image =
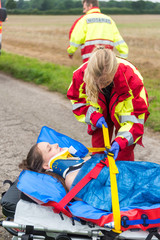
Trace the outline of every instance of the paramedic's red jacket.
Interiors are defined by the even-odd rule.
[[[114,125],[116,129],[116,135],[115,140],[119,143],[121,150],[127,149],[126,147],[132,146],[136,143],[142,145],[142,136],[144,132],[144,123],[149,115],[148,108],[148,96],[143,84],[143,79],[139,72],[131,63],[126,60],[116,57],[119,65],[113,81],[114,85],[112,89],[111,94],[109,106],[109,112],[107,115],[107,106],[105,98],[103,94],[99,93],[98,103],[94,103],[87,100],[85,89],[85,84],[83,81],[84,72],[87,66],[87,63],[85,63],[73,73],[73,79],[67,93],[67,97],[71,100],[73,107],[73,112],[78,121],[83,122],[88,124],[88,133],[93,134],[92,139],[92,143],[93,147],[104,147],[103,137],[102,133],[102,129],[98,129],[95,127],[98,119],[103,116],[104,116],[109,127],[110,135],[111,140],[113,125]]]
[[[75,21],[70,30],[69,37],[70,44],[67,50],[69,55],[73,55],[79,46],[81,47],[81,54],[83,61],[84,62],[89,61],[88,60],[95,45],[105,45],[106,48],[112,49],[115,47],[118,51],[121,57],[126,58],[127,58],[128,54],[128,47],[127,45],[120,34],[114,21],[110,17],[106,15],[101,13],[100,9],[96,7],[90,9],[87,13]]]

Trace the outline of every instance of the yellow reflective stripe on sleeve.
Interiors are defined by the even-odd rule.
[[[123,121],[121,121],[121,117],[125,116],[129,116],[127,117],[131,116],[131,113],[134,112],[132,100],[134,98],[132,92],[133,91],[129,91],[129,92],[131,95],[131,96],[123,101],[118,103],[115,108],[115,113],[114,115],[116,119],[120,125],[121,127],[125,125],[126,123]],[[127,130],[129,130],[128,128]]]
[[[103,109],[101,107],[98,103],[95,103],[91,101],[87,101],[87,105],[90,105],[95,108],[97,112],[102,113],[103,113]]]
[[[80,100],[70,100],[72,104],[72,110],[74,111],[78,109],[79,108],[84,107],[88,107],[86,114],[82,114],[80,115],[74,114],[74,115],[78,121],[89,124],[93,125],[92,124],[92,123],[90,119],[92,114],[92,113],[96,111],[97,112],[102,113],[103,111],[99,104],[97,103],[95,103],[91,101],[87,100],[87,96],[84,92],[83,94],[84,89],[83,88],[84,82],[80,85],[79,90],[79,94],[78,99]],[[79,99],[83,99],[83,102],[78,102],[82,100]]]
[[[144,99],[145,102],[148,107],[147,97],[146,99],[146,93],[144,87],[143,87],[140,93],[140,97],[143,99]]]
[[[85,23],[85,19],[84,17],[82,18],[78,21],[74,27],[70,37],[70,45],[67,49],[67,51],[69,54],[73,54],[77,49],[80,45],[84,43],[84,37],[85,39],[84,32],[85,34],[84,28],[86,24]]]
[[[79,92],[79,98],[85,98],[87,101],[87,96],[84,92],[83,94],[83,89],[82,88],[84,84],[84,82],[80,85]]]
[[[119,40],[120,45],[119,43],[118,45],[115,46],[118,51],[120,55],[120,57],[122,57],[125,58],[123,57],[127,58],[128,56],[128,47],[126,43],[121,41],[121,43],[120,42]]]
[[[144,113],[140,115],[139,114],[138,119],[143,119],[144,121],[145,117],[145,113]]]
[[[125,115],[132,115],[130,114],[134,111],[133,107],[133,103],[132,102],[133,96],[130,96],[130,97],[121,102],[118,103],[115,108],[115,115],[116,115],[118,119],[117,119],[119,122],[119,118],[122,114],[122,116]]]
[[[80,100],[82,98],[84,98],[86,102],[86,105],[90,105],[96,108],[97,110],[98,108],[98,111],[102,112],[102,109],[98,103],[93,102],[89,100],[87,100],[88,98],[86,94],[87,93],[83,93],[84,90],[83,89],[84,82],[80,85],[79,90],[79,96]]]
[[[108,155],[109,166],[110,176],[111,189],[112,205],[113,215],[114,223],[114,227],[113,231],[118,232],[116,233],[121,233],[121,218],[119,202],[118,193],[117,182],[116,178],[116,174],[119,174],[118,169],[115,163],[115,161],[112,154]],[[103,134],[104,138],[105,146],[110,149],[109,135],[108,128],[105,128],[104,124],[102,127],[103,129]]]
[[[71,46],[71,44],[67,49],[68,54],[71,55],[72,55],[76,52],[77,48],[75,46]]]
[[[138,140],[143,136],[138,137],[135,141],[134,144],[138,142]]]
[[[128,123],[123,123],[122,122],[121,127],[118,132],[120,134],[122,134],[122,132],[129,132],[133,125],[133,123],[131,122],[126,122]]]
[[[76,100],[70,100],[73,106],[76,102],[79,102]]]
[[[79,116],[74,114],[75,118],[80,122],[85,123],[85,116],[86,115],[82,114]]]

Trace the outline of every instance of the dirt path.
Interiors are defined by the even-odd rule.
[[[5,179],[9,179],[14,180],[18,175],[20,171],[18,165],[28,152],[32,144],[34,144],[42,126],[46,125],[81,142],[86,146],[90,146],[90,138],[86,132],[86,126],[78,122],[72,114],[70,102],[63,96],[57,93],[52,93],[40,87],[14,79],[10,77],[0,74],[0,167],[0,174],[1,178],[0,185],[0,194],[5,190],[2,184]],[[135,151],[136,160],[142,160],[160,163],[160,138],[159,134],[154,134],[146,128],[144,136],[144,142],[145,148],[141,147],[137,147]],[[0,239],[10,239],[10,237],[0,228]],[[2,219],[1,213],[0,215]]]

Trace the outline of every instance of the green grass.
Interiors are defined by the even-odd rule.
[[[73,71],[76,69],[72,67],[68,67],[57,65],[55,64],[42,62],[36,59],[17,55],[9,53],[3,52],[2,50],[2,53],[0,57],[0,71],[4,72],[18,79],[21,79],[28,82],[32,82],[39,85],[43,85],[47,87],[48,89],[52,91],[56,91],[66,95],[68,87],[72,79]]]
[[[30,58],[13,54],[4,52],[2,51],[0,58],[0,71],[8,74],[18,79],[37,84],[46,86],[50,91],[56,91],[66,95],[67,91],[72,79],[73,71],[76,69],[73,67],[69,67],[57,65],[50,63],[45,63],[33,58]],[[155,131],[160,131],[160,83],[159,79],[149,79],[148,76],[145,80],[145,86],[148,92],[149,98],[149,109],[150,115],[145,125]]]
[[[160,82],[155,80],[148,79],[147,81],[146,79],[146,88],[148,92],[149,98],[149,109],[150,115],[146,123],[146,127],[147,126],[155,131],[160,131]]]

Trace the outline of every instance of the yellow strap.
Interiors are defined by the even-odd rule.
[[[103,132],[104,142],[105,148],[106,146],[109,150],[111,148],[110,143],[109,137],[109,133],[108,128],[107,128],[103,125],[102,124]]]
[[[118,191],[117,185],[116,174],[119,174],[118,169],[115,163],[115,161],[113,157],[113,154],[108,154],[109,168],[110,173],[111,191],[112,203],[112,207],[114,223],[114,227],[113,231],[118,232],[116,233],[121,233],[121,217],[119,204]],[[109,139],[109,135],[108,128],[106,128],[103,124],[103,134],[105,146],[109,149],[111,148]]]
[[[86,148],[90,151],[88,152],[101,152],[105,150],[105,148]]]

